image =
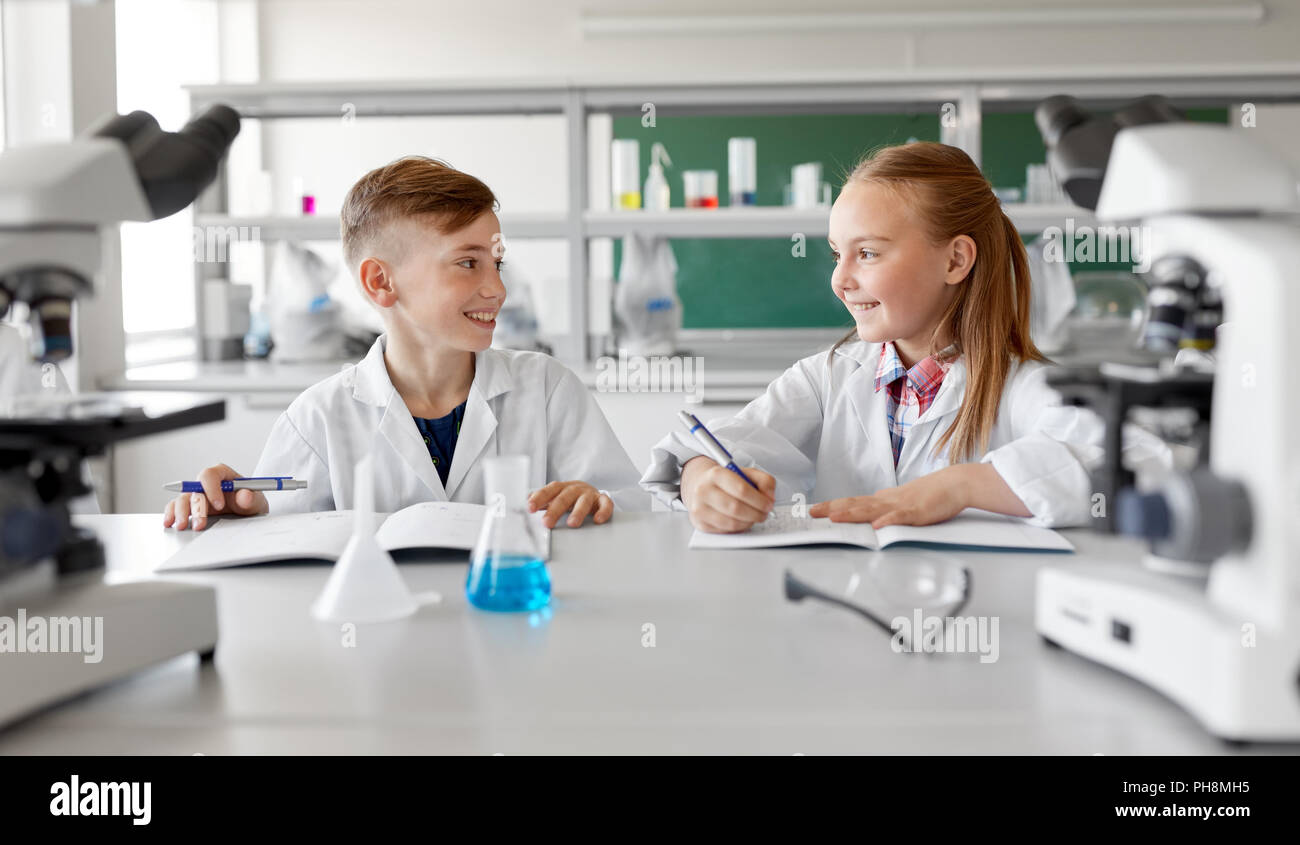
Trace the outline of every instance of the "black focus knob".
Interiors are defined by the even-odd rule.
[[[5,512],[0,520],[0,551],[7,560],[36,561],[54,554],[59,546],[61,538],[61,522],[54,514],[46,510],[16,507]]]
[[[1116,524],[1121,534],[1140,537],[1153,541],[1168,538],[1172,530],[1170,510],[1165,496],[1161,493],[1142,493],[1130,488],[1119,492],[1116,513]]]

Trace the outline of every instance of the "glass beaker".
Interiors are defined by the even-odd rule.
[[[697,208],[715,208],[719,207],[717,188],[717,171],[711,170],[691,170],[683,172],[684,203],[686,207]]]
[[[468,601],[480,609],[505,612],[532,611],[550,604],[551,580],[544,559],[539,525],[527,513],[529,458],[523,455],[510,455],[486,459],[483,465],[487,511],[476,546],[472,554],[465,588]]]

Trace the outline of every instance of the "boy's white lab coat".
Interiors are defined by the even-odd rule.
[[[391,383],[383,356],[386,337],[382,334],[362,361],[313,386],[297,397],[275,423],[254,473],[258,476],[289,475],[309,483],[305,490],[267,494],[271,513],[340,510],[353,508],[356,461],[373,449],[376,512],[390,512],[424,501],[484,502],[482,459],[495,455],[520,454],[530,456],[530,491],[552,481],[582,480],[610,494],[621,509],[647,509],[648,497],[636,487],[637,472],[587,388],[576,375],[546,354],[492,349],[476,354],[476,367],[445,490],[409,410]]]
[[[809,504],[834,498],[865,495],[914,480],[949,465],[946,449],[937,459],[931,453],[959,409],[966,381],[964,358],[953,363],[930,407],[909,430],[895,470],[886,416],[887,390],[875,391],[875,377],[881,352],[880,343],[852,342],[837,348],[828,367],[826,352],[798,361],[734,418],[706,424],[742,466],[756,466],[776,476],[776,502],[790,502],[793,495],[804,494]],[[992,464],[1034,516],[1026,521],[1043,526],[1082,525],[1090,520],[1092,487],[1087,471],[1102,459],[1103,420],[1092,410],[1062,405],[1059,395],[1045,383],[1046,366],[1035,361],[1012,365],[984,460]],[[667,437],[655,446],[641,485],[678,509],[683,507],[680,497],[680,465],[704,451],[684,430]],[[1132,428],[1125,431],[1125,463],[1165,469],[1172,463],[1169,449],[1156,437]]]

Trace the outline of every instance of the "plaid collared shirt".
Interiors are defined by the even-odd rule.
[[[939,391],[945,375],[951,367],[951,361],[939,362],[932,355],[918,362],[910,370],[904,367],[892,342],[882,344],[882,352],[875,380],[875,391],[887,389],[887,426],[890,432],[894,463],[897,467],[903,444],[911,427],[928,408]]]

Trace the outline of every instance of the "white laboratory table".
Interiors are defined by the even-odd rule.
[[[464,601],[465,554],[433,553],[400,566],[412,591],[441,591],[443,600],[402,621],[356,627],[355,647],[344,647],[341,626],[314,621],[307,610],[329,574],[328,565],[304,563],[256,566],[167,577],[216,585],[221,635],[214,663],[186,655],[0,730],[0,754],[492,754],[563,753],[912,754],[1213,754],[1231,752],[1167,699],[1131,679],[1042,643],[1032,625],[1035,572],[1042,566],[1095,559],[1138,561],[1139,547],[1126,539],[1069,531],[1078,555],[961,552],[973,575],[973,597],[961,614],[999,617],[999,660],[984,664],[976,654],[899,654],[890,649],[889,636],[852,613],[817,602],[787,603],[781,577],[786,567],[811,580],[834,579],[863,565],[868,552],[828,547],[753,551],[688,551],[689,524],[682,513],[623,513],[607,526],[557,531],[553,538],[554,603],[549,614],[502,615],[476,611]],[[153,577],[150,569],[194,535],[164,530],[157,514],[80,517],[107,543],[110,579]],[[1251,746],[1245,752],[1290,752],[1292,748]]]

